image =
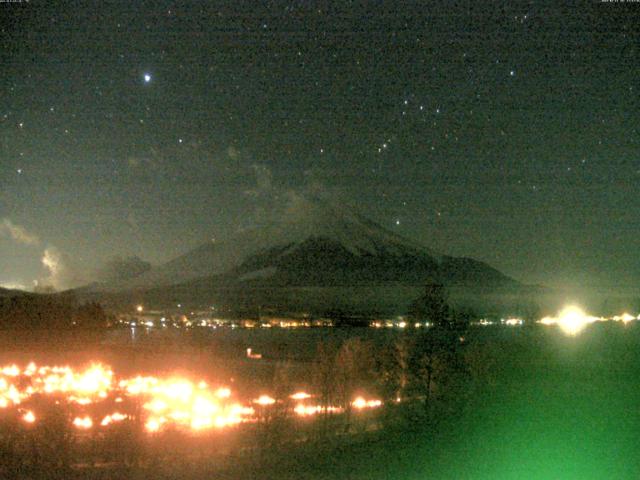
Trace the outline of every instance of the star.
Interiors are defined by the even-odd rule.
[[[146,83],[150,83],[150,82],[152,78],[150,74],[144,74],[144,82]]]

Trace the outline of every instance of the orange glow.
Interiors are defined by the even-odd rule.
[[[291,399],[298,400],[302,400],[306,399],[311,398],[311,395],[305,392],[298,392],[290,396]]]
[[[383,403],[379,400],[366,400],[362,397],[358,397],[352,402],[352,406],[357,409],[373,408],[380,407]]]
[[[254,401],[256,403],[263,406],[267,406],[272,405],[276,403],[276,400],[271,397],[267,395],[261,395],[259,398]]]
[[[20,373],[19,369],[16,365],[12,365],[2,368],[2,374],[6,376],[10,376],[14,377],[19,375]]]
[[[87,416],[83,417],[76,417],[73,421],[73,425],[78,428],[81,429],[88,429],[92,427],[93,426],[93,422],[91,418]]]
[[[152,418],[145,425],[146,429],[150,432],[157,432],[160,428],[163,423],[165,423],[166,420],[162,418],[158,419]]]
[[[100,425],[102,426],[106,426],[111,424],[115,422],[119,422],[124,420],[129,417],[125,415],[124,415],[117,412],[110,415],[108,415],[101,421]]]
[[[302,404],[298,404],[294,409],[294,411],[297,415],[302,416],[309,416],[314,415],[322,411],[322,407],[320,406],[307,406]]]
[[[30,423],[34,423],[36,419],[36,418],[33,412],[31,411],[27,411],[22,417],[25,422]]]
[[[229,398],[231,395],[231,390],[228,388],[219,388],[216,392],[216,396],[220,398]]]
[[[74,369],[67,366],[38,366],[32,362],[22,369],[16,365],[0,366],[0,409],[12,408],[29,401],[33,395],[57,395],[62,398],[58,401],[72,404],[76,415],[71,424],[79,430],[88,430],[94,427],[104,427],[133,418],[123,409],[128,405],[124,400],[132,400],[142,406],[142,420],[148,432],[157,432],[170,424],[193,432],[231,427],[242,423],[257,421],[257,413],[252,404],[267,408],[275,404],[276,400],[269,395],[263,394],[253,401],[230,401],[234,393],[227,387],[211,387],[204,381],[194,382],[188,378],[141,376],[117,379],[111,369],[104,365],[94,364],[83,370]],[[311,416],[321,412],[342,413],[344,408],[329,406],[305,405],[304,401],[314,396],[299,390],[288,397],[298,402],[292,413],[299,416]],[[86,409],[93,405],[107,405],[106,401],[119,405],[119,410],[94,420]],[[352,403],[356,409],[371,408],[381,405],[380,400],[369,400],[359,397]],[[27,423],[37,422],[35,414],[29,410],[21,410],[22,420]]]

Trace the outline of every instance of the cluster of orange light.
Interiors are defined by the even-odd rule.
[[[253,408],[244,406],[239,403],[231,403],[226,401],[231,397],[231,391],[227,388],[222,388],[212,391],[204,381],[197,384],[185,379],[172,379],[164,380],[153,377],[138,377],[132,380],[124,380],[120,382],[120,387],[127,391],[129,395],[144,395],[148,400],[143,406],[148,413],[148,418],[145,425],[147,429],[152,432],[160,430],[164,425],[171,423],[197,430],[213,428],[220,428],[241,423],[250,419],[254,414]]]
[[[157,432],[167,425],[171,424],[197,431],[214,428],[220,428],[255,420],[257,407],[268,408],[277,403],[276,399],[262,394],[248,405],[232,401],[232,391],[226,387],[212,389],[204,382],[195,383],[185,378],[161,378],[150,376],[140,376],[116,381],[112,370],[102,365],[93,365],[83,371],[75,371],[69,367],[39,367],[31,362],[24,370],[15,365],[0,367],[0,409],[18,405],[24,423],[34,423],[38,419],[34,412],[21,406],[35,394],[63,394],[68,402],[81,407],[110,399],[117,403],[122,403],[124,398],[139,399],[145,413],[145,427],[150,432]],[[304,403],[313,396],[305,392],[297,392],[288,397],[296,402],[293,414],[306,417],[322,412],[338,413],[344,410],[338,406],[323,407]],[[88,430],[97,425],[104,427],[128,419],[129,415],[119,412],[115,412],[96,420],[87,414],[75,417],[72,423],[78,430]],[[381,400],[367,400],[360,396],[351,403],[356,410],[381,406]]]

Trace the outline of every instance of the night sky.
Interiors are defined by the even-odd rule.
[[[312,192],[356,208],[382,225],[444,253],[481,259],[519,280],[557,286],[581,284],[622,284],[640,280],[640,134],[640,3],[562,2],[247,2],[66,2],[36,1],[0,4],[0,284],[32,287],[35,280],[62,288],[96,279],[96,270],[113,258],[136,256],[157,265],[212,238],[223,238],[249,224],[289,191]]]

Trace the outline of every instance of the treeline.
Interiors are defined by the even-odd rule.
[[[463,401],[476,379],[475,348],[470,347],[465,338],[465,329],[439,325],[431,328],[408,332],[383,347],[377,347],[370,341],[359,338],[346,339],[340,346],[329,343],[319,343],[313,367],[313,391],[321,407],[337,406],[345,412],[339,419],[342,424],[340,429],[347,432],[359,428],[353,414],[353,399],[360,396],[382,400],[382,421],[386,424],[405,424],[409,422],[429,422]],[[325,415],[322,420],[325,424],[324,429],[329,430],[330,415]]]
[[[51,329],[57,330],[76,329],[98,329],[105,328],[111,320],[100,304],[95,302],[83,303],[78,302],[75,296],[71,295],[23,295],[0,298],[0,329],[46,330]]]
[[[430,428],[436,422],[458,413],[475,389],[489,382],[492,375],[493,356],[486,347],[467,340],[468,316],[449,307],[445,289],[437,285],[426,288],[426,293],[413,303],[409,316],[410,322],[403,334],[381,346],[365,338],[353,337],[340,342],[328,340],[318,343],[309,374],[310,391],[320,409],[315,427],[311,433],[321,438],[331,437],[338,433],[355,433],[367,430],[393,427]],[[270,410],[270,416],[263,421],[265,440],[261,443],[273,445],[291,440],[291,433],[296,422],[293,412],[295,404],[287,395],[294,387],[291,365],[285,361],[276,366],[272,384],[278,408]],[[353,413],[358,407],[353,402],[356,397],[382,400],[382,407],[371,410],[371,414]],[[429,322],[430,327],[411,327],[415,322]],[[340,409],[341,415],[331,413],[334,408]],[[309,430],[302,434],[308,438]]]

